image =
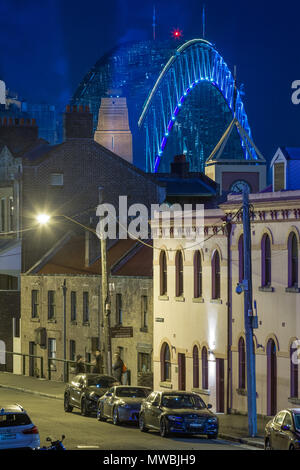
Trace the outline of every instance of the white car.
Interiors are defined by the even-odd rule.
[[[26,449],[38,449],[40,446],[40,438],[38,429],[32,422],[28,415],[21,405],[16,404],[14,405],[9,405],[2,407],[0,406],[0,450],[5,449],[15,449],[19,448]]]

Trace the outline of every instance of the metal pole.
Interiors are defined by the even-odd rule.
[[[248,188],[244,187],[243,192],[243,218],[244,240],[244,318],[245,324],[246,346],[247,372],[247,387],[248,409],[248,424],[249,434],[251,437],[255,437],[257,433],[257,422],[256,399],[256,381],[255,360],[253,342],[253,326],[252,321],[253,317],[252,300],[252,277],[251,254],[251,237]]]
[[[66,362],[66,293],[67,289],[66,284],[66,279],[64,279],[64,282],[62,287],[63,291],[63,360],[64,358],[63,368],[64,374],[63,372],[64,382],[68,381],[67,380]]]

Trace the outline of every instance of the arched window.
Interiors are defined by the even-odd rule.
[[[165,251],[161,251],[160,256],[160,295],[162,296],[167,294],[167,262],[166,253]]]
[[[193,349],[193,388],[199,388],[199,354],[198,347],[195,345]]]
[[[298,243],[296,235],[293,231],[289,236],[288,241],[288,287],[298,287]]]
[[[241,337],[238,344],[239,364],[239,379],[238,381],[239,385],[239,389],[245,389],[246,387],[246,361],[245,346],[245,342],[243,337]]]
[[[183,259],[182,252],[177,250],[176,255],[175,261],[176,273],[176,297],[178,297],[182,296],[184,291],[183,286]]]
[[[298,367],[297,348],[297,344],[294,348],[293,343],[292,344],[290,348],[290,397],[294,398],[298,398]]]
[[[167,343],[162,344],[161,353],[161,380],[164,381],[170,381],[171,379],[171,360],[170,349]]]
[[[197,250],[194,255],[194,298],[198,298],[202,297],[202,265],[201,254],[199,250]]]
[[[243,280],[244,278],[244,239],[243,234],[239,237],[238,246],[239,265],[239,280],[240,284]]]
[[[220,299],[221,295],[220,288],[220,256],[218,251],[216,250],[212,258],[212,299]]]
[[[262,239],[261,244],[261,277],[262,287],[270,287],[271,285],[271,243],[269,235],[265,234]]]
[[[207,390],[209,385],[208,382],[208,355],[207,348],[204,346],[202,349],[202,388],[206,390]]]

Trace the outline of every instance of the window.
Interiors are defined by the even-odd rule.
[[[274,165],[274,191],[279,191],[285,189],[285,164],[283,163],[277,163],[275,164]]]
[[[293,342],[290,348],[290,397],[294,398],[298,398],[298,371],[297,350],[297,346],[293,348]]]
[[[183,285],[183,259],[182,252],[177,250],[176,255],[175,261],[176,277],[176,297],[184,296],[183,295],[183,290],[184,292]]]
[[[13,197],[10,197],[9,200],[9,231],[13,231],[14,229],[14,212]]]
[[[84,293],[83,291],[83,323],[88,323],[89,321],[89,293],[85,291]]]
[[[49,291],[48,292],[48,320],[51,320],[55,318],[55,291],[51,290]]]
[[[239,265],[239,280],[240,284],[243,280],[244,278],[244,239],[243,234],[239,237],[238,246]]]
[[[202,388],[206,390],[208,389],[208,354],[207,349],[208,348],[204,347],[202,349]]]
[[[167,262],[166,253],[165,251],[161,251],[160,256],[160,295],[162,296],[167,294]]]
[[[34,318],[38,318],[38,290],[32,290],[31,295],[31,302],[32,306],[31,311],[31,317]]]
[[[71,321],[76,321],[77,315],[77,295],[75,291],[71,291]]]
[[[118,293],[117,295],[116,293],[116,324],[118,325],[122,325],[123,321],[122,303],[122,294]]]
[[[70,359],[71,361],[75,361],[76,349],[76,342],[74,340],[70,340]]]
[[[201,254],[199,250],[197,250],[194,255],[194,298],[198,298],[202,297],[202,265]]]
[[[63,174],[61,173],[52,173],[50,176],[50,185],[53,186],[63,186]]]
[[[138,372],[144,372],[142,373],[151,372],[151,356],[149,353],[145,353],[139,352],[138,355]]]
[[[245,342],[243,338],[244,337],[241,337],[238,344],[239,365],[239,379],[238,383],[239,385],[239,389],[245,389],[246,387],[246,363],[245,346]]]
[[[296,234],[292,232],[289,236],[288,243],[288,287],[298,287],[298,243],[297,239]]]
[[[170,349],[167,343],[164,343],[161,350],[161,380],[164,381],[170,381],[171,379],[171,362]]]
[[[262,283],[262,287],[270,287],[271,285],[271,244],[269,235],[265,234],[262,239],[261,244],[261,263],[262,277],[261,281]]]
[[[220,299],[221,295],[220,290],[220,256],[218,251],[216,250],[212,258],[212,299]]]
[[[7,199],[3,198],[1,200],[1,231],[5,232],[5,228],[6,212],[6,200]]]
[[[199,388],[199,354],[198,347],[196,346],[194,346],[193,351],[193,387],[195,388]]]
[[[148,297],[144,295],[142,296],[141,297],[141,306],[142,324],[142,329],[147,329],[148,327]]]

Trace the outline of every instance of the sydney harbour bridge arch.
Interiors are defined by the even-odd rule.
[[[184,153],[190,163],[190,171],[204,171],[205,162],[224,133],[232,120],[234,112],[234,91],[235,85],[234,78],[226,63],[211,43],[202,39],[194,39],[180,46],[164,67],[146,101],[139,119],[139,127],[144,131],[146,168],[151,172],[168,172],[173,156],[177,153]],[[231,134],[223,153],[223,159],[252,161],[258,159],[255,148],[250,145],[246,145],[236,127]],[[237,120],[251,138],[251,132],[240,92],[237,90],[235,111]]]

